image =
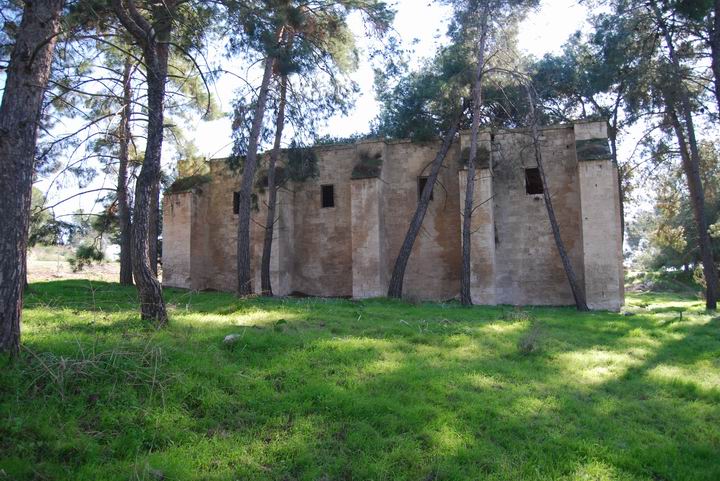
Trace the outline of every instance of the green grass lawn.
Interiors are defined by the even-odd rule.
[[[26,303],[21,360],[3,364],[0,380],[0,480],[415,480],[720,480],[720,318],[705,314],[699,301],[672,295],[638,295],[628,298],[631,316],[609,313],[578,314],[572,309],[463,308],[454,304],[412,304],[382,300],[359,302],[336,300],[240,300],[226,294],[166,291],[171,313],[171,326],[159,332],[137,320],[135,290],[108,284],[77,280],[33,284]],[[222,339],[229,334],[241,335],[236,344],[225,346]]]

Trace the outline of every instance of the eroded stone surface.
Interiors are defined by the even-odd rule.
[[[319,178],[288,184],[279,192],[271,268],[274,292],[278,295],[300,293],[315,296],[368,298],[385,295],[393,265],[418,201],[418,178],[427,174],[441,142],[377,141],[318,147]],[[491,158],[477,170],[473,227],[472,295],[477,304],[568,305],[574,302],[552,235],[542,195],[527,194],[524,170],[536,167],[531,138],[525,130],[484,133],[480,143],[491,151]],[[585,122],[542,129],[541,145],[549,186],[561,231],[578,278],[587,290],[589,304],[596,309],[619,309],[624,299],[617,171],[609,158],[578,162],[576,142],[607,138],[605,122]],[[164,202],[164,283],[169,286],[234,291],[236,283],[236,242],[237,216],[233,214],[233,193],[239,188],[240,178],[221,161],[211,161],[212,182],[192,192],[166,195]],[[461,232],[461,208],[464,198],[466,174],[460,156],[469,143],[469,133],[463,133],[448,155],[407,268],[404,289],[407,299],[447,300],[459,293]],[[267,194],[259,190],[251,231],[255,291],[260,289],[260,267]],[[374,176],[353,176],[361,159],[382,159]],[[321,208],[321,188],[324,184],[334,186],[335,207]]]

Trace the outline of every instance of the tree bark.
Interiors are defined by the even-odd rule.
[[[713,310],[717,309],[718,283],[718,277],[712,251],[712,242],[709,235],[705,206],[704,191],[699,170],[699,164],[694,161],[680,120],[672,105],[668,105],[671,121],[676,134],[681,155],[683,168],[687,181],[693,208],[693,213],[698,231],[701,261],[706,282],[706,309]]]
[[[449,129],[445,136],[441,147],[431,165],[431,171],[422,193],[404,240],[396,259],[389,286],[388,293],[388,297],[395,298],[402,298],[404,276],[414,243],[421,229],[430,201],[433,189],[441,168],[459,129],[459,117]]]
[[[706,306],[708,310],[716,310],[718,294],[718,273],[715,265],[706,211],[704,189],[700,173],[700,156],[692,112],[692,107],[689,95],[682,81],[682,69],[675,50],[675,46],[670,31],[661,11],[656,2],[651,2],[651,7],[668,49],[669,58],[678,80],[675,84],[666,87],[663,92],[665,100],[681,152],[683,168],[687,181],[695,220],[698,232],[699,245],[706,284]]]
[[[136,183],[135,198],[134,221],[132,230],[133,238],[133,253],[132,257],[134,278],[137,284],[140,297],[142,319],[152,321],[161,326],[167,323],[167,316],[161,286],[156,277],[150,254],[151,232],[155,229],[151,228],[152,211],[154,204],[153,200],[160,180],[160,168],[164,122],[163,104],[167,71],[167,45],[157,45],[158,60],[159,68],[148,69],[147,81],[148,87],[148,131],[145,158]]]
[[[620,218],[621,238],[624,243],[626,226],[625,213],[625,191],[623,187],[623,174],[620,168],[618,160],[617,141],[617,114],[615,114],[615,119],[612,125],[609,125],[608,131],[611,148],[611,155],[613,164],[617,170],[618,174],[618,189],[620,213]]]
[[[239,196],[238,230],[237,249],[237,266],[238,274],[237,294],[242,297],[253,294],[251,270],[250,241],[250,226],[252,203],[252,193],[253,183],[257,166],[257,155],[260,132],[264,118],[270,82],[275,61],[274,57],[268,57],[265,62],[264,72],[256,106],[248,146],[248,150],[244,165]]]
[[[539,141],[535,103],[535,99],[531,92],[530,87],[528,87],[528,96],[531,119],[531,129],[534,152],[543,187],[543,196],[557,250],[561,258],[566,275],[573,295],[577,310],[583,312],[589,311],[586,299],[585,291],[578,281],[562,237],[559,225],[554,210],[544,167]]]
[[[37,0],[32,2],[25,2],[22,19],[8,66],[4,92],[0,106],[0,226],[0,326],[0,353],[15,355],[19,352],[24,280],[26,273],[26,261],[35,149],[44,93],[49,78],[54,50],[60,26],[60,17],[65,0]]]
[[[714,77],[714,91],[719,111],[720,113],[720,0],[715,0],[714,5],[714,12],[713,25],[710,34],[711,64]]]
[[[133,285],[132,264],[131,249],[132,251],[131,216],[128,195],[128,176],[131,112],[132,114],[132,100],[131,77],[132,63],[129,57],[125,59],[123,78],[123,109],[121,115],[121,122],[119,130],[119,140],[120,144],[117,194],[120,231],[120,277],[119,281],[121,285]]]
[[[485,52],[487,36],[487,28],[489,12],[489,4],[486,4],[483,8],[479,21],[478,58],[478,63],[473,88],[473,113],[470,152],[467,169],[466,193],[463,214],[462,239],[462,257],[460,299],[462,305],[467,306],[472,305],[471,286],[471,235],[476,165],[481,110],[482,104],[482,83],[484,75],[485,61]]]
[[[172,26],[172,12],[177,2],[169,0],[152,11],[154,16],[152,24],[145,19],[134,4],[134,0],[112,0],[113,7],[118,18],[123,25],[142,47],[147,73],[147,98],[148,120],[146,148],[143,164],[136,182],[134,217],[132,232],[133,249],[132,256],[133,272],[139,295],[142,319],[153,322],[160,327],[164,326],[168,321],[162,288],[153,271],[149,255],[149,241],[151,210],[153,193],[157,191],[161,172],[161,158],[164,129],[164,101],[168,69],[169,43]]]
[[[149,239],[149,253],[148,253],[151,269],[156,278],[158,276],[159,252],[160,211],[159,190],[159,179],[158,183],[154,185],[151,195],[150,202]]]
[[[283,131],[285,122],[285,114],[287,87],[287,75],[283,75],[281,80],[280,91],[280,96],[276,121],[276,130],[273,149],[271,153],[268,169],[268,206],[263,249],[261,264],[261,288],[263,296],[273,296],[270,272],[270,268],[274,227],[276,221],[275,217],[276,211],[277,194],[276,179],[276,164],[279,156]]]

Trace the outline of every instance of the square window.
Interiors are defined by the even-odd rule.
[[[430,178],[426,177],[419,177],[418,180],[418,201],[420,201],[423,192]],[[431,189],[430,201],[434,200],[434,187],[432,191]]]
[[[537,168],[525,169],[525,175],[526,191],[528,195],[534,195],[543,194],[544,192],[543,184],[539,169]]]
[[[334,185],[321,185],[321,204],[322,208],[331,208],[335,207],[335,202]]]

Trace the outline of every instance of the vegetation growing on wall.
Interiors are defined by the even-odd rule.
[[[175,194],[192,191],[212,181],[212,176],[208,174],[206,175],[195,175],[187,177],[182,177],[177,179],[167,188],[166,193],[171,194]]]
[[[361,152],[359,155],[359,162],[354,167],[351,176],[352,179],[360,179],[375,178],[380,176],[382,169],[383,161],[382,154],[380,153],[371,154],[367,152]]]
[[[317,178],[319,174],[319,169],[318,165],[319,159],[317,154],[313,148],[304,147],[294,144],[287,150],[287,161],[286,170],[288,179],[297,182],[303,182],[307,180]]]

